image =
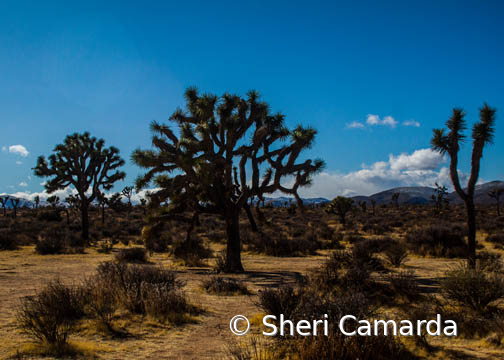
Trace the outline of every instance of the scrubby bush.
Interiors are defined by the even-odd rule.
[[[287,285],[277,288],[279,289],[266,289],[259,292],[259,299],[258,304],[266,314],[273,315],[279,318],[280,314],[283,314],[286,319],[292,319],[295,311],[301,299],[300,293],[300,289],[295,289],[291,286]]]
[[[68,253],[83,252],[83,248],[84,244],[82,238],[78,235],[59,225],[55,225],[42,230],[37,241],[35,249],[36,252],[42,255]]]
[[[403,296],[411,300],[417,298],[420,294],[420,289],[414,275],[413,271],[404,271],[388,275],[388,280],[390,284],[390,287],[393,293]]]
[[[49,222],[61,222],[62,218],[59,210],[48,210],[46,211],[42,211],[37,214],[38,221],[39,220]]]
[[[494,244],[495,247],[498,248],[502,249],[504,246],[504,233],[497,233],[489,235],[486,239],[486,241],[491,243]]]
[[[172,250],[173,255],[178,258],[184,260],[185,264],[191,266],[196,266],[200,264],[202,259],[210,258],[212,255],[212,250],[205,246],[202,239],[198,235],[193,235],[188,239],[184,239],[176,240],[173,245]]]
[[[229,278],[225,278],[214,276],[209,279],[203,281],[202,286],[208,293],[220,295],[248,295],[249,292],[246,286],[235,279]]]
[[[23,298],[17,314],[18,325],[24,333],[38,340],[58,347],[63,346],[66,342],[69,334],[71,334],[77,321],[84,316],[83,304],[82,302],[83,296],[79,289],[63,285],[60,281],[57,280],[50,283],[41,291],[34,296],[30,296]]]
[[[466,266],[460,266],[459,268],[448,272],[445,279],[441,282],[441,287],[444,298],[453,301],[459,305],[481,313],[487,310],[488,306],[495,302],[504,298],[504,277],[502,274],[484,271],[480,269],[472,269]]]
[[[249,246],[252,251],[265,254],[271,256],[283,257],[294,256],[302,256],[315,254],[317,250],[322,248],[322,246],[313,232],[308,232],[297,238],[289,239],[282,233],[272,234],[261,232],[251,239]]]
[[[96,277],[102,281],[108,283],[115,293],[115,298],[118,306],[138,314],[148,314],[154,318],[158,318],[164,321],[175,321],[179,322],[184,318],[183,314],[177,314],[183,309],[195,311],[194,307],[189,306],[181,290],[184,283],[177,279],[175,272],[151,265],[143,265],[106,262],[99,265]],[[167,302],[166,305],[162,305],[163,300]]]
[[[147,258],[147,254],[145,248],[137,247],[129,248],[120,249],[119,251],[115,256],[116,261],[130,263],[135,263],[140,264],[147,263],[148,259]]]
[[[447,257],[451,258],[456,257],[466,257],[467,251],[467,246],[465,241],[463,228],[460,226],[431,225],[422,228],[411,230],[406,234],[405,240],[408,247],[412,252],[423,256],[427,255],[441,257]]]
[[[16,250],[18,247],[16,236],[14,234],[7,232],[4,231],[0,232],[0,250]]]
[[[384,252],[384,255],[389,264],[395,267],[400,267],[401,265],[407,257],[407,251],[405,247],[402,243],[398,242],[393,242],[395,243],[388,245]]]
[[[190,320],[188,314],[196,313],[197,309],[188,302],[184,294],[181,290],[176,289],[169,283],[162,284],[156,283],[144,283],[142,286],[142,297],[146,314],[161,322],[166,322],[178,325],[188,322]]]

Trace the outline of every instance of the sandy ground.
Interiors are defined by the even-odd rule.
[[[195,268],[187,268],[175,265],[167,255],[156,255],[151,258],[152,262],[177,269],[180,278],[187,282],[185,289],[191,302],[203,308],[205,312],[197,318],[197,322],[179,327],[162,326],[148,320],[132,319],[127,325],[131,336],[123,339],[106,338],[95,331],[80,330],[79,335],[72,335],[71,341],[88,349],[100,359],[218,359],[226,357],[226,344],[238,338],[229,331],[229,321],[235,315],[240,314],[252,318],[260,312],[255,304],[257,291],[266,287],[288,282],[295,282],[297,277],[318,266],[324,261],[325,256],[316,256],[301,258],[277,258],[254,255],[245,253],[242,260],[248,273],[233,276],[246,283],[253,294],[249,296],[224,296],[210,295],[201,290],[201,281],[212,275],[209,267]],[[20,250],[0,252],[0,359],[9,358],[32,341],[18,331],[15,321],[15,313],[21,297],[32,294],[49,280],[58,277],[65,283],[75,283],[92,274],[99,263],[113,258],[113,254],[99,254],[93,249],[86,250],[86,254],[45,256],[36,255],[32,247],[26,247]],[[433,343],[441,348],[448,348],[443,356],[450,358],[504,359],[504,350],[490,349],[477,340],[448,340],[444,338]],[[442,272],[454,266],[456,261],[452,260],[410,257],[404,267],[414,270],[426,288],[435,289]]]

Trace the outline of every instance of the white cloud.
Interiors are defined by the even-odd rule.
[[[29,185],[25,182],[23,181],[19,183],[19,186],[23,187],[27,187]]]
[[[22,145],[11,145],[13,146],[9,146],[9,152],[12,153],[19,155],[23,157],[27,157],[29,154],[28,150]]]
[[[346,125],[347,128],[357,129],[361,129],[365,127],[363,123],[355,121],[353,122],[352,122]]]
[[[369,195],[398,186],[434,186],[435,181],[451,188],[451,183],[449,175],[449,170],[446,166],[442,166],[446,160],[440,155],[430,149],[419,149],[410,154],[390,155],[388,161],[380,161],[368,166],[362,165],[361,169],[346,174],[323,172],[313,177],[313,186],[306,188],[301,188],[299,192],[302,197],[324,197],[331,199],[339,195],[349,196],[358,195]],[[459,173],[462,183],[466,182],[467,174]]]
[[[23,163],[24,162],[18,161],[16,161],[16,165],[22,165]]]
[[[393,128],[397,125],[397,121],[391,116],[385,116],[382,122],[381,123],[382,125],[389,126]]]
[[[7,147],[6,146],[2,146],[2,151],[5,152],[7,151]]]
[[[420,127],[420,122],[416,121],[411,119],[411,120],[404,121],[402,124],[404,126],[416,127]]]
[[[378,115],[370,114],[368,114],[366,119],[366,123],[369,125],[376,125],[380,124],[380,120]]]
[[[380,119],[380,116],[375,114],[368,114],[366,118],[366,125],[371,126],[387,126],[393,128],[397,126],[398,122],[395,118],[389,115],[386,116],[382,119]],[[346,128],[365,128],[364,124],[360,122],[355,121],[346,125]],[[406,126],[410,126],[412,125],[408,125]]]

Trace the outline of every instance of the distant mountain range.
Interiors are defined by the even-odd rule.
[[[391,203],[393,194],[400,193],[398,200],[399,204],[427,204],[432,203],[431,197],[434,193],[435,188],[429,187],[418,187],[398,187],[387,190],[368,196],[356,196],[352,197],[356,202],[363,201],[370,203],[372,199],[378,204],[387,204]],[[475,186],[475,193],[474,198],[476,204],[492,204],[496,201],[487,194],[494,189],[500,188],[504,189],[504,181],[492,181]],[[279,197],[273,198],[265,197],[264,205],[271,205],[274,207],[286,207],[296,203],[295,199],[290,197]],[[304,205],[325,204],[331,200],[321,197],[315,198],[303,198]],[[451,204],[460,204],[462,201],[456,192],[452,192],[446,196]],[[34,207],[34,202],[22,198],[18,207]],[[10,200],[6,207],[12,208]],[[46,204],[42,200],[41,205]],[[1,199],[7,196],[0,196]]]
[[[365,201],[369,203],[371,200],[375,200],[377,204],[386,204],[392,202],[392,197],[394,193],[399,193],[398,202],[401,204],[425,204],[432,203],[431,197],[434,193],[435,188],[427,187],[397,187],[368,196],[356,196],[352,198],[357,201]],[[492,204],[495,200],[488,196],[488,192],[494,189],[500,188],[504,189],[504,181],[494,181],[475,186],[474,200],[476,204]],[[462,201],[456,192],[452,192],[447,195],[447,198],[451,204],[460,204]]]

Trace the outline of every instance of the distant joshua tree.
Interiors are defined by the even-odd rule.
[[[59,206],[60,198],[58,196],[54,195],[47,198],[47,201],[53,209],[55,209]]]
[[[64,143],[56,146],[53,154],[49,156],[48,161],[42,156],[38,158],[36,167],[33,169],[36,176],[50,178],[45,185],[46,190],[50,193],[73,185],[80,201],[80,207],[82,227],[82,238],[87,241],[89,237],[89,218],[88,214],[89,206],[96,198],[101,189],[110,190],[116,181],[124,179],[125,173],[116,169],[124,165],[124,161],[119,155],[119,151],[116,147],[105,148],[104,140],[92,137],[86,132],[82,134],[76,133],[65,138]]]
[[[442,209],[443,206],[448,206],[449,202],[449,201],[446,197],[448,194],[448,189],[446,186],[442,186],[437,183],[435,183],[436,188],[434,190],[435,194],[432,195],[431,198],[435,204],[438,208],[438,209]]]
[[[397,209],[399,206],[399,198],[400,194],[398,191],[397,193],[393,193],[391,199],[394,204],[396,207]]]
[[[499,189],[494,189],[487,194],[496,201],[497,212],[497,216],[499,216],[501,215],[500,208],[500,198],[504,193],[504,188],[497,188]]]
[[[145,198],[141,198],[140,201],[140,205],[143,210],[143,214],[146,215],[147,201]]]
[[[376,213],[375,214],[376,205],[376,200],[372,199],[370,201],[372,207],[373,217]]]
[[[7,204],[9,200],[9,196],[3,196],[5,197],[0,197],[0,204],[2,205],[3,211],[4,216],[6,216],[6,214]]]
[[[14,198],[12,197],[9,199],[13,208],[14,212],[15,213],[13,215],[15,219],[17,216],[17,209],[19,205],[20,201],[20,199],[18,198]]]
[[[97,200],[98,204],[101,209],[101,220],[103,226],[105,223],[105,208],[108,204],[108,200],[104,193],[103,192],[99,192],[97,196]]]
[[[299,187],[309,185],[313,174],[322,169],[324,164],[321,160],[296,162],[301,152],[313,144],[317,131],[299,126],[293,130],[286,129],[283,114],[270,115],[268,104],[259,100],[258,92],[250,91],[245,98],[225,93],[222,97],[207,94],[201,95],[193,88],[189,88],[185,94],[187,111],[178,110],[169,118],[179,126],[179,134],[174,133],[169,126],[153,122],[150,127],[154,134],[152,143],[156,150],[136,150],[132,156],[134,162],[141,167],[147,169],[147,173],[137,179],[137,190],[143,188],[153,180],[160,189],[152,198],[157,205],[169,199],[168,212],[159,214],[158,221],[184,218],[191,229],[200,214],[218,214],[226,221],[227,235],[227,251],[225,272],[242,272],[239,218],[240,211],[247,208],[250,199],[279,191],[295,197],[298,205],[302,207],[302,201],[298,194]],[[190,218],[182,217],[187,210],[194,215]]]
[[[362,211],[365,213],[367,212],[367,204],[366,200],[361,200],[363,201],[359,201],[359,205]]]
[[[496,110],[485,104],[480,110],[480,121],[473,125],[472,132],[473,146],[471,160],[471,171],[465,192],[460,183],[457,169],[458,161],[458,154],[460,147],[460,143],[466,136],[462,133],[466,128],[466,123],[464,118],[465,114],[463,110],[455,108],[451,117],[446,123],[448,131],[446,134],[445,129],[434,129],[431,144],[433,149],[443,154],[448,154],[450,158],[450,176],[454,187],[457,193],[464,202],[467,210],[468,240],[468,262],[470,267],[475,268],[476,264],[476,212],[474,202],[474,192],[476,183],[479,176],[480,165],[480,161],[483,155],[483,149],[485,145],[492,142],[494,132],[495,116]]]
[[[346,225],[346,216],[348,212],[352,209],[354,201],[353,199],[344,197],[342,196],[338,196],[329,203],[326,209],[326,213],[335,214],[339,216],[341,224],[344,226]]]
[[[38,209],[40,204],[40,197],[41,196],[37,195],[33,198],[33,200],[35,204],[35,208]]]
[[[131,199],[133,195],[133,190],[134,188],[130,186],[126,186],[121,192],[123,196],[127,198],[128,202],[127,204],[128,216],[131,211],[132,207],[132,204]]]

